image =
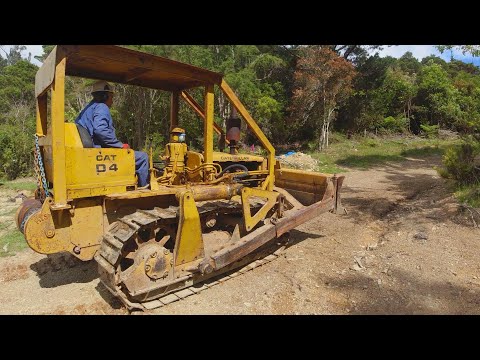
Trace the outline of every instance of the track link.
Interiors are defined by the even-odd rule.
[[[178,284],[165,286],[166,290],[155,299],[144,302],[137,302],[125,293],[120,277],[120,263],[123,257],[122,252],[129,241],[141,228],[152,225],[162,226],[174,224],[178,224],[178,207],[171,206],[167,208],[156,208],[152,210],[138,210],[134,213],[122,217],[112,224],[108,231],[104,234],[99,251],[94,255],[99,267],[99,273],[101,281],[113,295],[119,298],[129,310],[137,309],[146,310],[157,308],[202,291],[219,283],[242,274],[247,271],[271,261],[278,257],[278,247],[262,255],[263,250],[248,255],[243,259],[222,269],[207,277],[193,280],[193,276],[177,279]],[[212,201],[199,204],[197,208],[201,218],[213,213],[232,214],[241,212],[241,204],[233,201]],[[245,266],[237,271],[227,275],[218,280],[212,280],[241,266]],[[254,207],[262,205],[261,201],[257,204],[250,204]],[[196,285],[204,283],[200,288]],[[263,260],[258,257],[265,257]],[[276,250],[275,254],[270,254]]]
[[[222,275],[215,276],[213,279],[209,279],[189,287],[176,291],[152,301],[141,303],[145,310],[151,310],[160,308],[169,304],[199,293],[207,289],[231,279],[242,275],[249,271],[275,260],[282,254],[285,248],[283,245],[277,249],[277,250],[261,259],[252,262],[240,268],[236,267],[242,265],[238,265],[233,268],[237,269],[233,272],[231,271]],[[249,261],[241,261],[243,263]]]

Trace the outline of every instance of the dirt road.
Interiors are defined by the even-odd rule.
[[[349,213],[341,216],[328,213],[301,226],[291,232],[291,240],[283,256],[254,270],[215,286],[205,291],[151,312],[155,314],[480,314],[480,230],[473,227],[469,212],[459,212],[457,203],[450,194],[443,179],[438,176],[432,166],[440,164],[440,157],[429,157],[381,166],[370,170],[348,172],[344,185],[343,201]],[[57,261],[57,270],[45,272],[46,257],[26,250],[13,257],[0,258],[0,314],[127,314],[124,309],[98,281],[95,263],[86,263],[70,268],[66,262]]]

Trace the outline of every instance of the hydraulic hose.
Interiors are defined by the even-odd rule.
[[[220,177],[229,170],[236,168],[240,168],[240,169],[244,170],[244,173],[237,176],[235,177],[238,178],[245,177],[249,175],[249,173],[247,167],[241,164],[235,163],[237,164],[232,164],[223,169],[217,176],[218,179]]]

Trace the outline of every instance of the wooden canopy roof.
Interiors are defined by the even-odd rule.
[[[95,79],[170,91],[177,91],[210,84],[220,84],[223,76],[218,73],[169,59],[139,51],[128,49],[120,46],[106,45],[57,45],[37,73],[36,80],[36,91],[37,95],[45,89],[47,84],[53,82],[55,64],[66,56],[66,75]]]

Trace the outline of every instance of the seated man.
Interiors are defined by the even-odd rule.
[[[121,142],[117,139],[109,108],[113,105],[113,96],[114,92],[112,87],[107,81],[98,81],[93,84],[91,93],[93,98],[80,113],[74,122],[80,125],[86,129],[90,135],[95,147],[114,148],[122,148],[126,149],[130,146]],[[135,163],[136,173],[138,177],[138,187],[146,187],[149,183],[148,179],[149,171],[148,157],[145,152],[135,151]]]

